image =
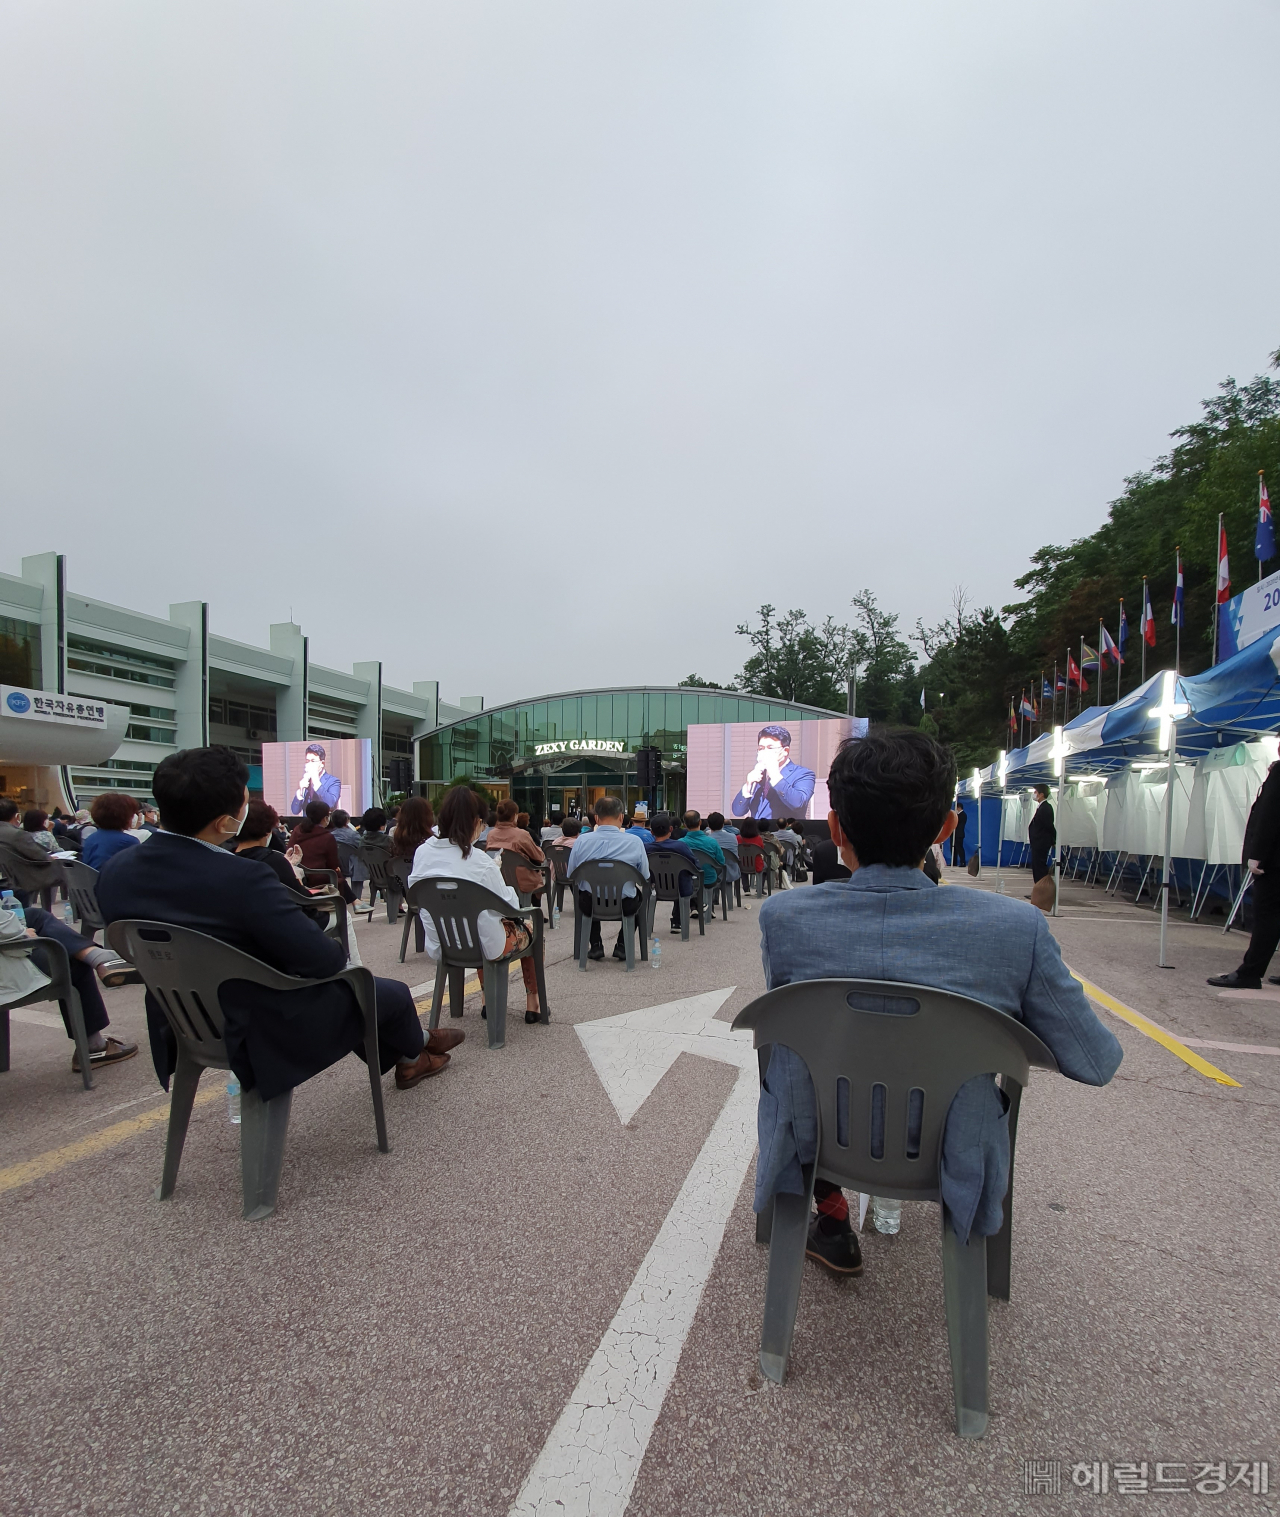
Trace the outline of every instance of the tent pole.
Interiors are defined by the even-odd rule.
[[[1051,914],[1055,917],[1059,916],[1059,898],[1061,878],[1061,837],[1063,794],[1065,779],[1065,756],[1059,759],[1060,766],[1055,809],[1055,825],[1058,835],[1055,842],[1054,883],[1054,900]]]
[[[1177,723],[1171,720],[1169,734],[1169,751],[1164,826],[1164,863],[1162,887],[1160,945],[1158,967],[1173,968],[1167,961],[1167,944],[1169,901],[1171,874],[1171,854]]]

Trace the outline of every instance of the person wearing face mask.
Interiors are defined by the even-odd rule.
[[[217,938],[288,975],[324,981],[346,966],[345,949],[307,916],[302,902],[265,863],[236,856],[223,845],[239,836],[249,808],[246,767],[228,747],[214,746],[171,753],[156,768],[152,785],[163,828],[145,847],[127,849],[109,860],[99,876],[97,898],[104,920],[146,919],[189,928]],[[364,1026],[353,992],[344,982],[330,982],[302,990],[280,991],[232,981],[221,992],[228,1060],[243,1089],[257,1089],[263,1100],[271,1100],[354,1052],[363,1058]],[[374,978],[382,1071],[395,1067],[397,1088],[407,1089],[446,1068],[451,1047],[462,1041],[462,1032],[437,1030],[426,1040],[408,986],[397,980]],[[146,1006],[152,1057],[161,1084],[166,1090],[176,1063],[176,1041],[160,1006],[147,994]]]

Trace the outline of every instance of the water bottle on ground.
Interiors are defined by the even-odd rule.
[[[898,1234],[900,1226],[902,1200],[873,1196],[871,1206],[873,1224],[877,1232],[889,1235]]]
[[[62,913],[64,922],[70,927],[74,926],[75,915],[72,903],[69,900],[64,903]]]
[[[650,967],[655,970],[659,969],[661,964],[661,942],[656,932],[652,938],[649,948],[649,959]]]
[[[25,912],[21,904],[17,899],[12,890],[4,890],[0,896],[0,904],[17,918],[20,924],[25,928],[26,923]]]
[[[238,1126],[241,1122],[241,1088],[238,1079],[232,1074],[228,1079],[226,1087],[228,1106],[228,1114],[230,1123]]]

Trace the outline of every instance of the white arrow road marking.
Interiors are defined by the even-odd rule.
[[[682,1051],[737,1065],[740,1071],[732,1091],[612,1321],[511,1508],[509,1517],[618,1517],[625,1512],[651,1436],[756,1145],[757,1064],[749,1033],[736,1033],[714,1015],[735,988],[728,988],[578,1026],[577,1032],[623,1123],[629,1121]]]

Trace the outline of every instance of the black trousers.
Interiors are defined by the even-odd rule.
[[[687,899],[690,899],[690,906],[691,918],[697,919],[699,912],[699,899],[691,889]],[[679,901],[672,903],[671,928],[679,928],[681,924]]]
[[[1241,978],[1264,978],[1280,941],[1280,881],[1268,871],[1265,875],[1254,877],[1252,882],[1253,928],[1248,948],[1238,972]]]
[[[624,897],[622,901],[622,908],[625,916],[633,916],[637,913],[640,903],[640,896]],[[579,890],[579,911],[585,916],[590,916],[593,897],[591,892]],[[602,947],[602,935],[600,921],[593,919],[591,923],[590,947]],[[623,929],[620,924],[615,946],[624,947]]]
[[[96,973],[91,966],[74,956],[87,948],[99,946],[41,907],[27,904],[24,910],[27,924],[40,936],[54,939],[67,949],[71,981],[80,998],[86,1030],[90,1036],[106,1028],[109,1021],[101,993],[101,985]],[[31,956],[39,968],[49,974],[46,950],[36,946]],[[68,1024],[67,1035],[72,1038],[72,1031]],[[63,1018],[65,1025],[68,1019],[64,1011]]]
[[[1050,849],[1048,845],[1040,846],[1032,844],[1031,849],[1031,865],[1033,882],[1037,882],[1049,873],[1048,857]]]
[[[375,1000],[381,1068],[385,1074],[399,1059],[416,1059],[421,1053],[425,1044],[425,1036],[418,1012],[408,987],[402,981],[375,977]],[[360,1041],[354,1051],[364,1059],[364,1044]]]
[[[966,851],[963,841],[957,841],[953,833],[952,844],[952,867],[964,867],[966,863]]]

